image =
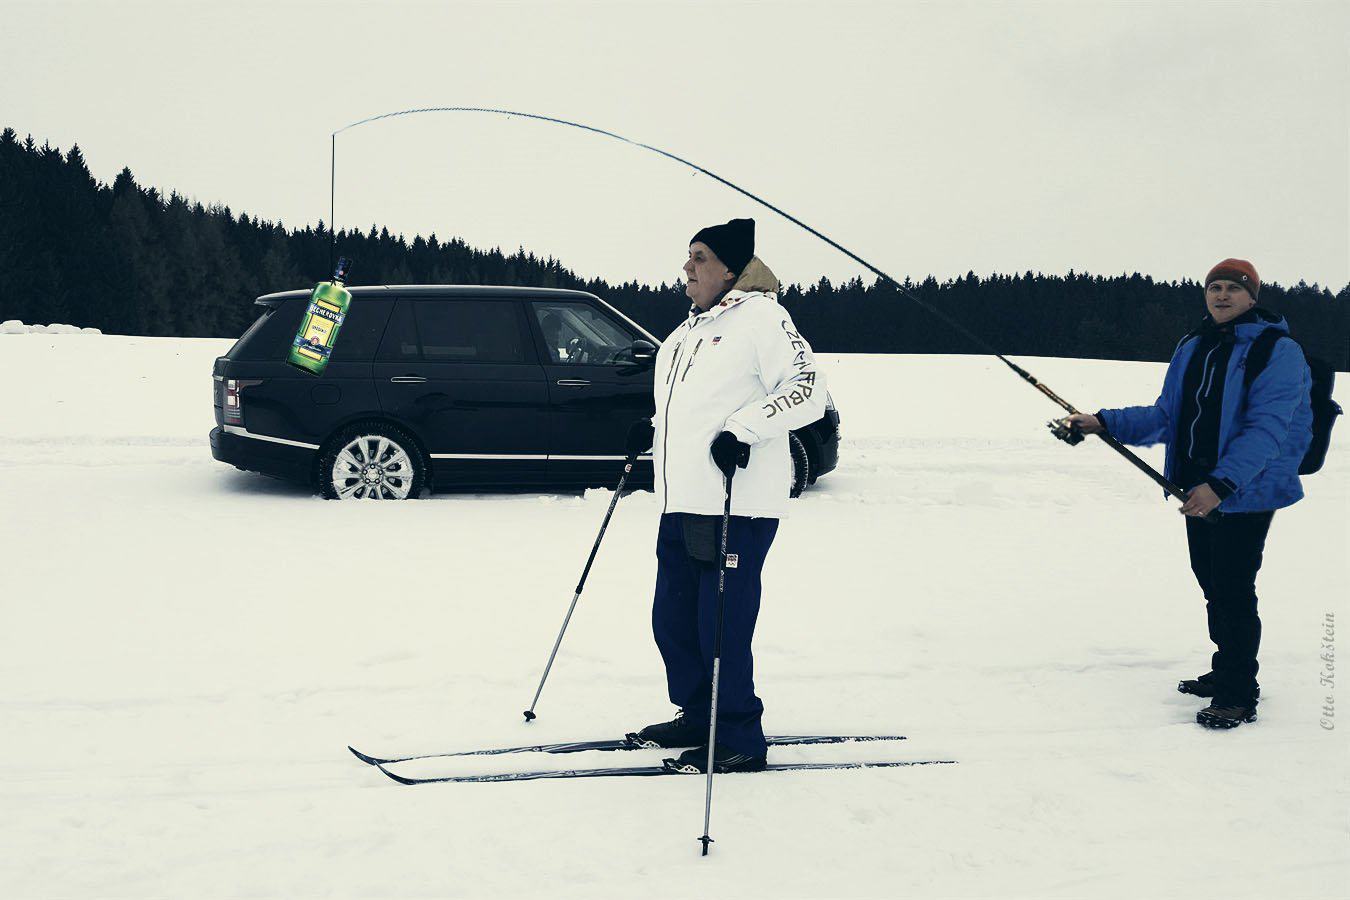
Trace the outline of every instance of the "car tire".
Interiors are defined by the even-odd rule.
[[[427,467],[420,449],[411,436],[400,428],[386,423],[357,423],[343,429],[326,442],[318,458],[315,476],[320,492],[325,499],[377,499],[386,500],[415,499],[420,496],[427,479]]]
[[[790,491],[790,498],[798,498],[811,480],[810,458],[804,443],[795,433],[789,432],[789,446],[793,469],[793,473]]]

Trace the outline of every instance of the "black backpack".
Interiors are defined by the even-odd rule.
[[[1337,416],[1343,413],[1341,406],[1332,399],[1335,374],[1335,367],[1321,359],[1306,356],[1305,357],[1311,371],[1312,381],[1310,395],[1312,414],[1312,441],[1298,469],[1300,475],[1313,474],[1321,469],[1328,451],[1331,432]],[[1295,339],[1274,329],[1266,329],[1254,340],[1245,360],[1244,389],[1249,390],[1255,379],[1267,365],[1277,342],[1282,338]]]

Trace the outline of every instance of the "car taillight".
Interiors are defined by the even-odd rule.
[[[235,379],[226,379],[225,384],[225,389],[223,407],[224,420],[230,424],[238,424],[242,422],[242,409],[241,388],[245,383]]]

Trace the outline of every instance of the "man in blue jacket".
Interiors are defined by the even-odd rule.
[[[1311,441],[1310,371],[1298,342],[1277,339],[1268,362],[1246,389],[1243,371],[1254,340],[1267,329],[1288,335],[1285,319],[1255,305],[1261,283],[1255,269],[1246,260],[1226,259],[1214,267],[1205,278],[1206,318],[1175,348],[1160,395],[1153,405],[1100,410],[1096,415],[1076,414],[1069,419],[1085,433],[1106,431],[1126,445],[1166,444],[1165,475],[1189,493],[1180,511],[1185,515],[1191,567],[1205,597],[1210,639],[1216,646],[1209,673],[1179,683],[1178,691],[1212,699],[1209,707],[1197,713],[1197,723],[1211,728],[1230,728],[1256,719],[1258,652],[1261,632],[1255,584],[1274,511],[1297,502],[1304,495],[1297,471]],[[1223,517],[1208,523],[1201,518],[1218,507]]]

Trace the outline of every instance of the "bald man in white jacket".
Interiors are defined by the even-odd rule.
[[[753,222],[737,220],[696,234],[685,269],[692,304],[689,317],[666,339],[657,357],[654,382],[655,415],[651,423],[635,423],[628,450],[653,448],[656,490],[662,512],[657,544],[658,569],[652,628],[665,665],[670,700],[682,710],[675,719],[629,735],[630,739],[651,746],[691,748],[678,761],[687,770],[706,770],[721,524],[727,489],[726,471],[735,466],[728,540],[715,764],[718,771],[754,771],[766,765],[767,748],[761,724],[763,707],[754,690],[751,645],[760,599],[762,566],[788,504],[793,473],[787,433],[819,419],[825,412],[826,387],[810,347],[777,300],[778,280],[753,253]],[[743,225],[750,222],[747,252]]]

